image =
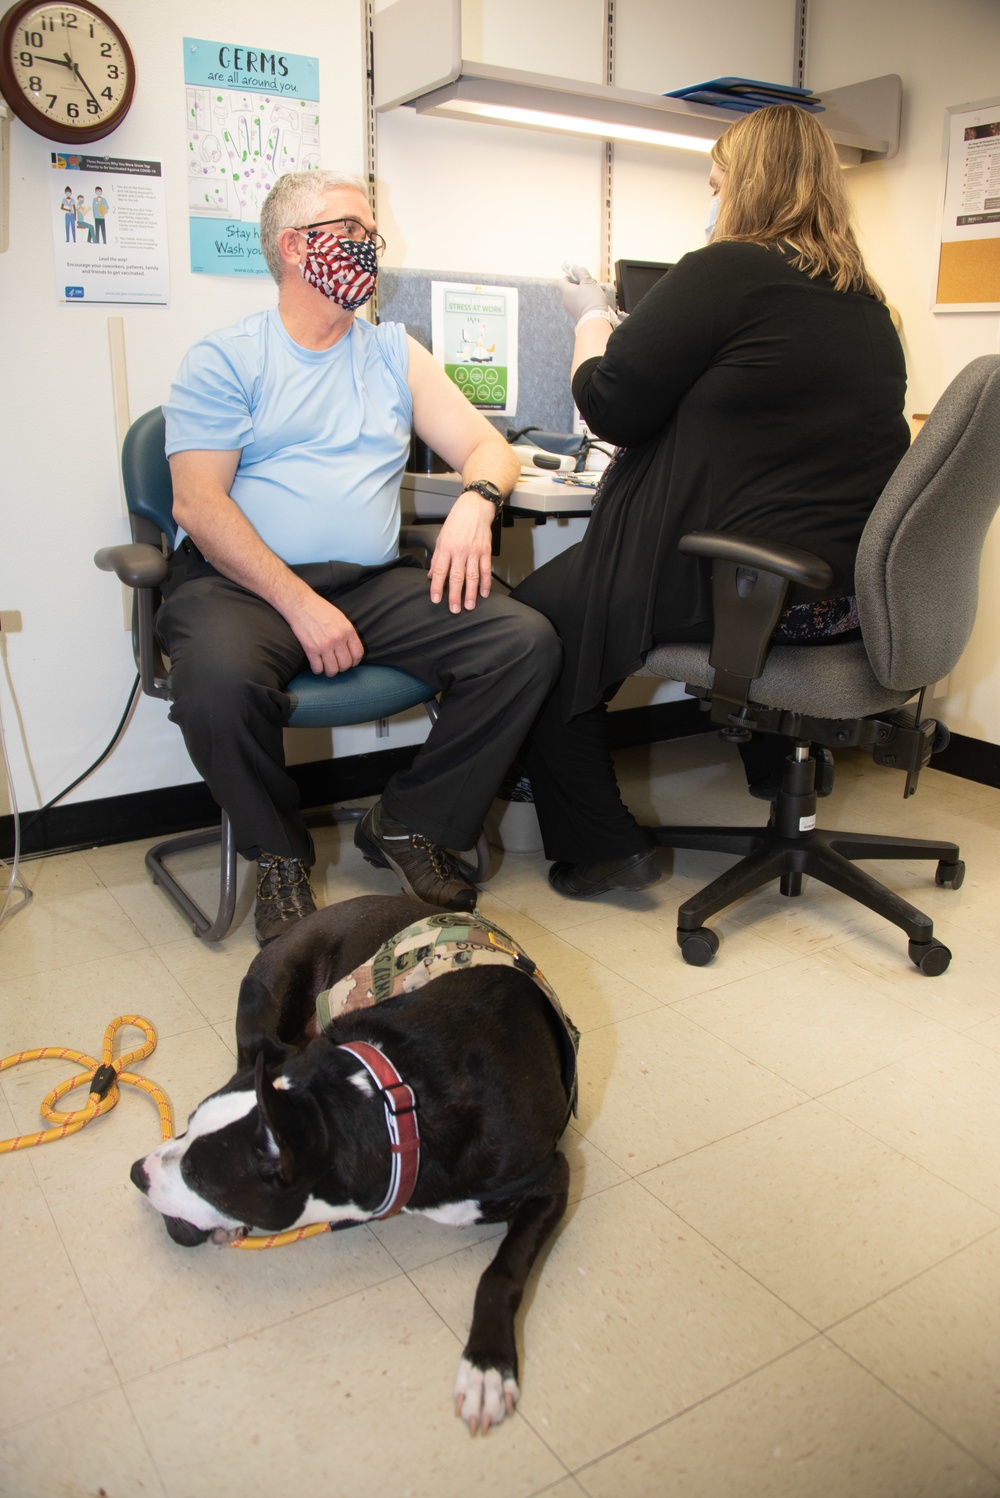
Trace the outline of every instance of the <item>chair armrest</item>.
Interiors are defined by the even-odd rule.
[[[746,716],[751,681],[760,676],[769,651],[772,635],[782,611],[791,582],[819,590],[831,586],[834,574],[827,561],[802,549],[737,533],[691,532],[679,539],[678,548],[682,553],[711,559],[714,620],[709,662],[714,669],[712,720],[732,723]]]
[[[732,562],[738,565],[775,573],[791,582],[811,588],[824,588],[832,585],[833,573],[828,563],[814,554],[803,549],[763,540],[737,533],[691,532],[679,539],[678,549],[681,553]]]
[[[115,573],[121,582],[132,588],[149,588],[159,586],[165,578],[167,570],[167,559],[159,549],[148,543],[128,543],[99,549],[96,553],[93,560],[99,569]]]

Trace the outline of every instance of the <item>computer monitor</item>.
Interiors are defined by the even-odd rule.
[[[615,262],[615,276],[616,298],[619,312],[630,313],[638,302],[661,278],[672,267],[672,263],[665,263],[631,259],[621,259]]]

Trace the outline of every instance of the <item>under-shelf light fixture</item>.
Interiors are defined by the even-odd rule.
[[[717,129],[701,114],[679,112],[669,106],[653,109],[643,96],[628,97],[629,91],[596,85],[585,95],[581,84],[509,73],[503,78],[482,76],[488,70],[480,63],[457,80],[411,101],[417,113],[449,118],[470,119],[544,131],[705,153],[709,152],[716,138],[733,121],[720,110]]]

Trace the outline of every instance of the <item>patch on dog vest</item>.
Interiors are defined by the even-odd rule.
[[[376,1004],[394,996],[412,993],[440,976],[483,964],[512,967],[532,977],[558,1016],[563,1079],[572,1112],[577,1112],[577,1055],[580,1033],[565,1013],[556,994],[532,960],[506,932],[477,913],[445,912],[417,921],[386,941],[371,958],[316,997],[317,1020],[323,1030],[336,1016]]]

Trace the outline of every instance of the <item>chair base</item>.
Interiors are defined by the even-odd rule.
[[[814,761],[787,761],[795,770],[788,774],[766,828],[684,826],[649,829],[660,846],[742,855],[740,861],[678,907],[677,939],[686,962],[707,965],[718,949],[718,936],[703,924],[707,918],[776,878],[782,894],[793,898],[801,894],[803,876],[809,874],[901,927],[909,939],[909,957],[928,977],[945,972],[952,954],[935,936],[931,919],[853,863],[859,859],[936,859],[935,883],[958,888],[966,870],[956,843],[815,828]],[[795,794],[787,788],[792,774],[798,778]]]
[[[223,813],[220,827],[181,835],[161,842],[150,848],[145,855],[145,864],[154,884],[159,887],[192,928],[194,935],[204,941],[220,941],[230,932],[235,916],[239,879],[239,860],[228,816]],[[218,906],[214,916],[208,915],[166,865],[166,860],[191,849],[207,846],[214,843],[220,844],[220,878]],[[338,808],[306,814],[304,821],[310,826],[357,822],[364,816],[366,808]],[[476,846],[475,866],[460,860],[472,882],[479,883],[488,878],[492,870],[492,853],[484,833]]]

